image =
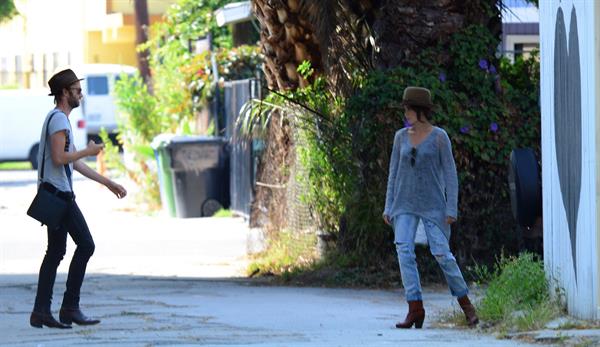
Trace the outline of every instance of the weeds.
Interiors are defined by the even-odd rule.
[[[543,262],[531,253],[523,253],[517,257],[501,257],[494,272],[490,273],[480,269],[480,274],[490,279],[485,295],[478,305],[479,314],[481,319],[488,322],[493,329],[501,332],[534,330],[544,327],[546,323],[558,316],[562,312],[562,307],[557,298],[553,298],[550,294],[549,284],[544,271]]]
[[[232,211],[228,209],[224,209],[222,208],[216,212],[212,217],[222,218],[227,217],[232,217],[233,215]]]
[[[274,275],[281,276],[285,281],[291,275],[308,268],[313,264],[317,258],[316,247],[316,235],[311,233],[295,233],[288,231],[283,231],[274,235],[269,239],[269,243],[265,251],[255,256],[254,260],[249,266],[247,270],[249,275]]]

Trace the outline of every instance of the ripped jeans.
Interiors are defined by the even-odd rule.
[[[395,233],[396,245],[402,280],[405,291],[406,301],[422,300],[422,292],[415,254],[415,237],[420,217],[412,214],[402,214],[395,217],[393,221]],[[450,289],[451,294],[456,297],[461,297],[468,294],[468,289],[455,258],[451,252],[449,246],[449,241],[441,230],[432,222],[428,220],[422,219],[430,250],[440,266],[443,272]]]

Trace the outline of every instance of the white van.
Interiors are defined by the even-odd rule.
[[[87,133],[90,138],[97,139],[98,135],[103,127],[110,135],[116,133],[117,129],[117,106],[113,95],[115,83],[123,72],[128,75],[134,74],[138,70],[134,67],[125,65],[111,64],[86,64],[78,66],[74,66],[73,71],[81,78],[85,78],[81,82],[84,98],[81,106],[87,129]]]
[[[14,90],[0,90],[0,162],[7,161],[27,161],[31,162],[33,169],[37,169],[37,156],[41,131],[46,115],[54,106],[54,98],[48,95],[49,89],[16,89]],[[85,120],[80,108],[75,108],[69,116],[74,138],[74,144],[77,149],[83,149],[87,145],[87,141]]]

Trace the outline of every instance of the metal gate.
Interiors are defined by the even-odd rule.
[[[253,197],[253,191],[256,170],[255,163],[255,154],[253,140],[241,136],[239,128],[236,124],[239,114],[245,103],[254,98],[260,98],[260,80],[252,79],[225,82],[224,90],[224,108],[226,123],[225,136],[231,145],[230,160],[230,195],[231,203],[230,208],[234,214],[248,218],[250,213],[250,207]]]

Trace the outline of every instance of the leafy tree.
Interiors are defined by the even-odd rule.
[[[152,91],[141,76],[124,76],[116,83],[115,92],[121,113],[119,125],[120,134],[119,139],[126,151],[132,154],[133,160],[129,168],[118,164],[120,160],[116,151],[107,144],[107,151],[116,155],[107,156],[109,164],[123,171],[142,187],[143,199],[151,208],[159,205],[159,197],[156,173],[147,162],[155,160],[150,145],[152,140],[160,133],[192,134],[200,131],[196,124],[199,108],[204,106],[214,90],[217,81],[212,73],[212,55],[210,51],[199,54],[190,51],[190,42],[208,34],[212,35],[214,46],[214,53],[220,77],[231,78],[247,78],[256,75],[255,71],[262,61],[257,48],[247,46],[230,49],[231,35],[228,29],[217,26],[212,12],[230,1],[220,0],[199,1],[195,0],[180,0],[167,10],[164,21],[153,24],[150,28],[150,40],[137,47],[141,51],[147,52],[152,73]]]
[[[0,0],[0,23],[8,21],[18,14],[18,12],[14,4],[14,0]]]

